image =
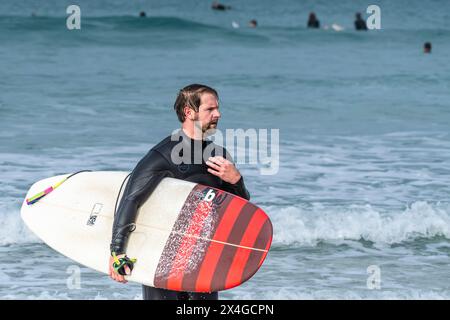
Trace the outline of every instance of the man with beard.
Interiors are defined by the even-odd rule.
[[[126,256],[126,248],[129,235],[134,229],[138,209],[147,199],[163,178],[171,177],[205,185],[224,190],[249,200],[250,196],[245,187],[242,176],[231,161],[230,157],[224,148],[215,145],[205,137],[215,130],[221,115],[219,111],[218,94],[215,90],[207,86],[198,84],[193,84],[181,89],[173,106],[182,125],[178,132],[164,139],[149,151],[145,157],[141,159],[132,172],[129,179],[114,219],[111,246],[111,257],[109,263],[110,277],[117,282],[126,283],[124,276],[132,273],[133,261]],[[218,292],[206,293],[180,292],[151,287],[143,285],[143,299],[148,300],[218,300]],[[120,260],[123,269],[114,268],[114,262]],[[212,152],[205,158],[204,152],[206,147]]]

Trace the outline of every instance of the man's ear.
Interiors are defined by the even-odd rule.
[[[186,107],[185,105],[184,110],[185,117],[191,120],[195,120],[195,113],[193,109],[187,106]]]

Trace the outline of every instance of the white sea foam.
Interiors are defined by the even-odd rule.
[[[0,203],[0,245],[6,245],[20,243],[24,243],[41,242],[26,226],[20,216],[19,208],[20,204],[15,203],[14,199],[6,199],[7,203]]]
[[[282,208],[270,207],[265,209],[271,216],[274,227],[274,245],[301,246],[314,246],[320,241],[358,240],[362,239],[376,243],[390,244],[413,240],[419,238],[430,238],[441,235],[450,240],[450,208],[448,204],[433,204],[417,201],[404,210],[397,212],[382,212],[369,205],[352,205],[348,207],[326,207],[318,204],[310,208],[305,208],[290,206]]]
[[[446,291],[441,291],[410,289],[401,291],[387,290],[351,290],[325,289],[307,290],[300,288],[273,288],[258,292],[246,291],[242,290],[226,291],[220,294],[220,300],[319,300],[333,300],[337,299],[352,300],[374,299],[393,300],[446,300],[450,299],[450,292]],[[35,294],[19,293],[12,293],[0,296],[0,299],[11,300],[19,299],[34,300],[76,300],[80,299],[95,300],[142,300],[142,294],[130,293],[126,291],[122,293],[107,294],[106,292],[99,292],[94,296],[76,295],[66,292],[54,290],[46,290]]]
[[[251,300],[253,299],[266,300],[334,300],[338,299],[349,300],[377,299],[390,300],[446,300],[450,299],[450,291],[436,291],[411,289],[399,291],[387,290],[360,290],[332,289],[334,290],[323,289],[305,290],[301,288],[281,288],[279,289],[271,290],[269,289],[259,293],[249,292],[250,291],[235,294],[232,298],[234,300]]]
[[[98,292],[96,296],[87,298],[82,295],[74,295],[69,292],[64,292],[55,290],[51,291],[46,290],[41,292],[37,292],[34,294],[23,293],[19,293],[7,294],[3,296],[0,296],[0,299],[11,300],[23,299],[26,300],[78,300],[82,299],[91,300],[121,300],[125,299],[130,300],[142,300],[142,294],[135,294],[135,295],[124,293],[121,294],[117,293],[112,293],[111,295],[107,295],[103,293]]]

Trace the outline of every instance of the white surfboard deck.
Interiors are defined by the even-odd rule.
[[[80,173],[70,178],[59,187],[37,202],[31,205],[24,202],[21,212],[22,218],[30,229],[49,246],[66,256],[80,263],[103,273],[109,273],[108,263],[110,256],[110,247],[114,212],[117,196],[121,185],[128,173],[124,172],[89,172],[88,175]],[[140,213],[137,218],[135,231],[131,233],[127,250],[128,257],[141,257],[127,280],[153,286],[153,279],[151,275],[155,273],[161,253],[184,202],[195,184],[175,179],[166,178],[158,185],[151,197],[140,209]],[[38,181],[32,186],[27,194],[26,199],[69,176],[61,175]],[[153,214],[141,214],[145,212],[150,212]],[[145,254],[151,250],[153,254]]]

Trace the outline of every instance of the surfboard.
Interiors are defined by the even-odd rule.
[[[245,199],[215,188],[171,178],[164,178],[151,195],[139,209],[134,231],[130,235],[127,250],[128,257],[137,259],[132,275],[126,276],[127,280],[155,287],[179,291],[202,292],[212,292],[229,289],[239,285],[251,278],[261,266],[271,246],[273,229],[270,219],[264,211]],[[127,181],[128,172],[98,171],[56,176],[40,180],[32,185],[21,207],[21,216],[28,228],[54,250],[83,265],[108,275],[112,226],[116,207]]]

